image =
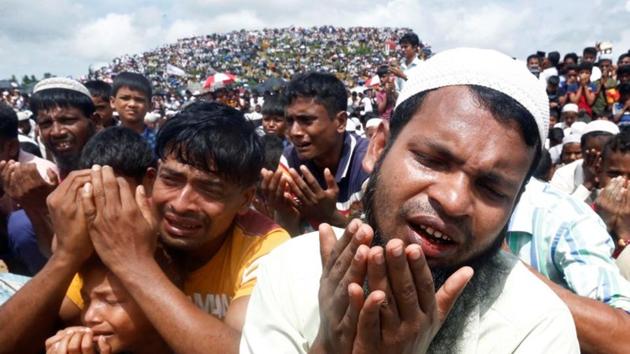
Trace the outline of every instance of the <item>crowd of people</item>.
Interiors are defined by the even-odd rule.
[[[261,353],[588,352],[625,353],[630,349],[630,184],[630,51],[613,59],[605,45],[584,48],[581,55],[537,52],[522,62],[492,49],[456,48],[432,55],[410,30],[320,27],[237,32],[186,39],[141,56],[125,56],[79,80],[55,77],[39,81],[30,95],[10,91],[0,101],[0,259],[5,270],[0,278],[0,353]],[[233,72],[254,86],[273,76],[283,81],[261,92],[244,87],[182,92],[186,78],[160,70],[167,64],[181,67],[198,81],[211,70]]]

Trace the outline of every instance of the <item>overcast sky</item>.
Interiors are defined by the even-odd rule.
[[[0,12],[4,15],[0,25],[0,78],[7,78],[14,73],[20,78],[25,74],[34,74],[39,78],[45,72],[61,75],[79,76],[86,73],[90,64],[108,62],[114,57],[128,53],[140,53],[182,37],[235,30],[274,27],[325,25],[345,26],[410,27],[425,41],[429,42],[436,51],[457,46],[477,46],[498,49],[516,57],[523,58],[537,50],[558,50],[562,54],[571,51],[580,53],[582,48],[598,41],[609,41],[613,43],[615,57],[630,47],[630,0],[584,0],[562,1],[538,0],[505,1],[493,0],[443,0],[435,1],[415,0],[324,0],[314,1],[280,0],[251,1],[245,0],[178,0],[140,1],[118,0],[95,1],[45,0],[0,0]]]

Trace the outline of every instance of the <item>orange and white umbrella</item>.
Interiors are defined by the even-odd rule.
[[[204,89],[214,90],[226,87],[228,85],[233,83],[237,80],[237,76],[229,73],[215,73],[207,78],[203,86]]]

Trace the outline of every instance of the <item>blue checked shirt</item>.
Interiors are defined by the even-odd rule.
[[[614,249],[614,244],[603,221],[586,203],[567,194],[548,184],[532,178],[526,187],[508,225],[507,243],[511,251],[521,259],[554,282],[581,296],[592,298],[630,313],[630,282],[623,278],[611,255]]]
[[[156,139],[156,134],[153,130],[146,126],[142,134],[141,135],[149,145],[152,151],[155,153]]]

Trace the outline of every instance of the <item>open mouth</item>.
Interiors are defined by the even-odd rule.
[[[458,244],[453,238],[444,231],[424,224],[416,223],[410,223],[409,225],[410,233],[409,242],[419,244],[427,258],[442,258],[451,255],[456,251]]]
[[[73,144],[69,141],[64,141],[60,142],[57,142],[53,143],[54,150],[61,152],[67,151],[72,149],[73,148]]]
[[[164,218],[166,231],[171,235],[176,236],[188,236],[195,233],[202,227],[201,223],[185,218],[181,218],[173,216],[167,214]]]

